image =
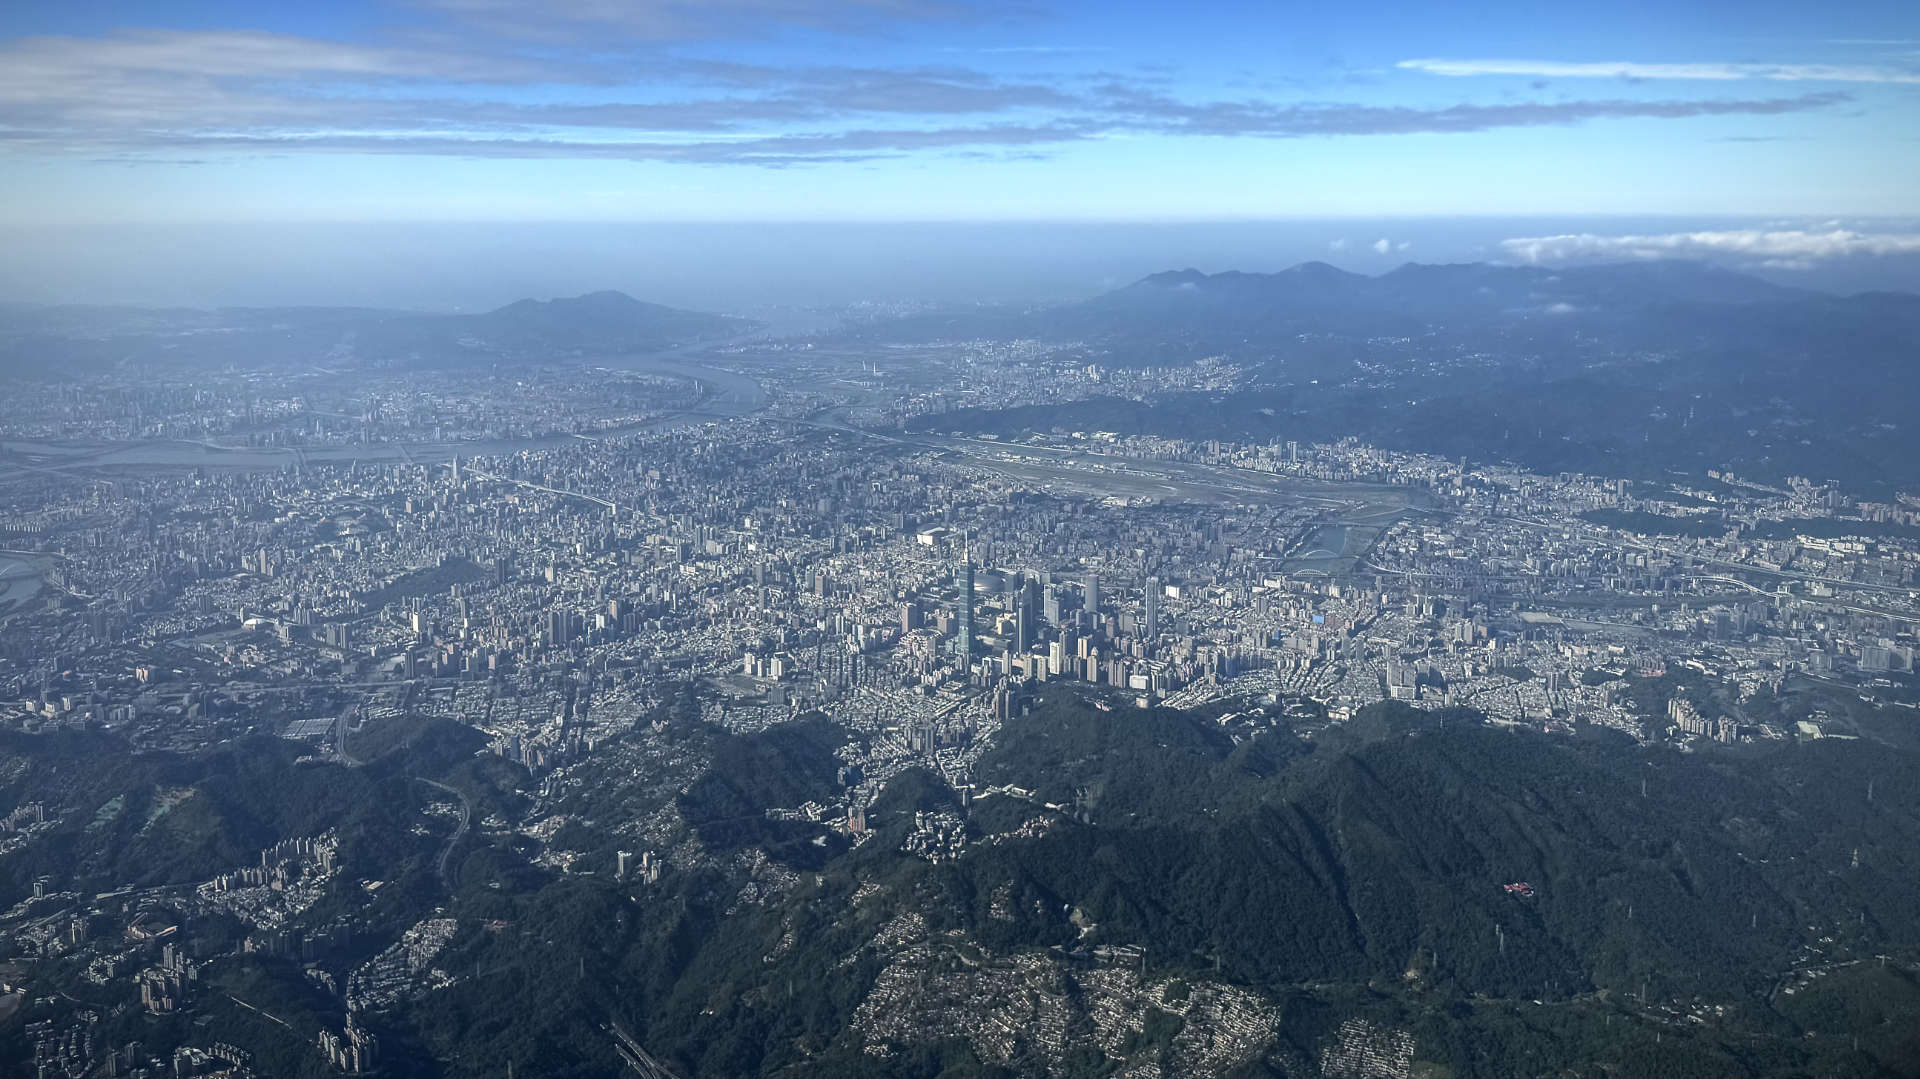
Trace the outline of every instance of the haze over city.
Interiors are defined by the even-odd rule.
[[[875,1079],[1703,1079],[1920,1075],[1920,184],[1920,13],[1911,2],[1171,4],[937,0],[351,0],[327,5],[16,0],[0,11],[0,1074],[52,1079],[403,1076]]]

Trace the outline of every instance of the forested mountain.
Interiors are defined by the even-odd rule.
[[[1920,296],[1881,292],[1842,297],[1790,289],[1703,264],[1659,261],[1555,270],[1493,265],[1407,266],[1372,279],[1313,262],[1274,274],[1162,273],[1081,304],[1001,320],[986,330],[1082,344],[1076,363],[1172,365],[1213,357],[1242,367],[1246,384],[1233,394],[1180,393],[963,409],[915,418],[917,429],[981,431],[1007,436],[1050,431],[1097,430],[1244,441],[1358,439],[1394,449],[1509,461],[1544,471],[1576,470],[1644,477],[1721,468],[1772,480],[1798,474],[1874,493],[1920,481],[1920,318]],[[955,335],[965,327],[912,324],[902,332]]]
[[[1248,335],[1373,329],[1380,334],[1551,317],[1582,322],[1696,305],[1713,306],[1799,302],[1816,296],[1702,263],[1675,260],[1552,269],[1479,263],[1443,265],[1408,264],[1373,278],[1314,261],[1269,274],[1230,271],[1208,275],[1192,269],[1154,274],[1122,289],[1038,316],[1038,325],[1057,332],[1098,334],[1120,331],[1170,337],[1193,333]]]
[[[445,976],[374,1019],[394,1069],[430,1073],[605,1074],[620,1068],[612,1024],[682,1075],[1006,1074],[1316,1074],[1353,1046],[1405,1044],[1421,1074],[1905,1074],[1920,1066],[1920,896],[1920,759],[1882,743],[1835,740],[1685,753],[1594,730],[1557,737],[1491,729],[1477,713],[1378,706],[1342,723],[1260,709],[1241,715],[1103,706],[1060,689],[1011,722],[975,772],[971,799],[926,769],[899,774],[867,815],[871,836],[854,847],[825,823],[767,817],[832,787],[834,747],[854,736],[820,718],[742,736],[704,727],[686,711],[626,736],[663,770],[636,786],[611,763],[568,795],[568,826],[542,840],[497,825],[454,842],[445,894],[433,868],[447,826],[408,830],[436,780],[472,799],[477,815],[513,816],[524,772],[473,753],[458,727],[398,720],[357,737],[368,765],[292,764],[283,743],[248,739],[193,757],[112,758],[69,736],[12,739],[10,752],[39,766],[8,781],[7,797],[83,807],[114,837],[74,864],[9,867],[68,880],[190,881],[264,843],[333,826],[345,837],[343,885],[302,924],[370,899],[355,882],[381,864],[400,878],[377,893],[374,928],[445,916],[460,927],[433,963]],[[221,960],[208,969],[215,984],[324,1018],[298,966],[265,956]],[[667,864],[657,883],[613,875],[620,821],[667,841]],[[962,822],[965,852],[932,862],[902,847],[931,818]],[[360,963],[386,944],[377,932],[320,963]],[[92,800],[108,787],[149,792],[110,811]],[[1008,1041],[994,1032],[1014,1020],[1059,1034]],[[273,1029],[235,1011],[236,1031],[272,1041]],[[567,873],[539,853],[567,850]]]

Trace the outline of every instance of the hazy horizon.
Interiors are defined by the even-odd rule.
[[[525,297],[545,298],[609,289],[667,305],[725,311],[771,306],[833,306],[863,302],[1063,302],[1088,297],[1166,269],[1267,272],[1314,260],[1373,275],[1404,263],[1622,261],[1657,253],[1613,244],[1594,250],[1562,250],[1597,238],[1695,236],[1730,238],[1890,233],[1912,228],[1906,221],[1645,217],[1493,217],[1489,216],[1161,222],[933,222],[489,223],[418,222],[129,224],[0,229],[12,257],[0,271],[0,302],[158,306],[356,306],[450,311],[492,308]],[[1920,291],[1920,254],[1840,254],[1803,262],[1697,244],[1657,254],[1699,258],[1783,284],[1844,293],[1875,290]]]

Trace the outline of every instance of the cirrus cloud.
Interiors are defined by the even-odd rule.
[[[1448,77],[1517,76],[1536,78],[1611,78],[1631,80],[1684,80],[1735,81],[1752,79],[1778,81],[1819,81],[1853,83],[1920,84],[1920,69],[1855,65],[1738,63],[1720,62],[1659,63],[1627,61],[1574,62],[1518,59],[1455,59],[1421,58],[1399,61],[1395,67]]]
[[[659,48],[645,54],[645,68],[603,52],[521,51],[498,41],[450,45],[417,36],[381,43],[347,43],[258,31],[133,31],[98,37],[37,37],[0,43],[0,151],[44,155],[203,155],[207,153],[379,153],[469,157],[625,159],[712,164],[794,165],[921,153],[1028,155],[1091,140],[1119,137],[1285,139],[1464,133],[1621,119],[1671,120],[1730,115],[1766,116],[1826,109],[1852,100],[1837,90],[1785,96],[1682,100],[1612,99],[1415,106],[1265,99],[1195,100],[1154,90],[1151,80],[993,74],[956,66],[783,66],[688,58]],[[728,0],[729,11],[780,10],[799,18],[821,7],[806,0]],[[567,0],[576,22],[614,17],[627,6],[596,0]],[[912,0],[871,0],[869,11],[940,11]],[[494,0],[445,0],[476,19],[500,7]],[[657,4],[647,10],[680,11],[688,5]]]
[[[615,36],[630,40],[657,41],[688,40],[720,34],[764,36],[784,27],[839,33],[872,34],[903,22],[957,20],[976,17],[967,5],[935,0],[545,0],[535,5],[522,0],[413,0],[416,7],[452,17],[470,29],[493,32],[524,40],[574,41]]]

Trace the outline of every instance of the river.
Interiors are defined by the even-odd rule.
[[[38,569],[32,563],[7,555],[0,555],[0,614],[8,613],[31,601],[40,591],[42,583]]]

